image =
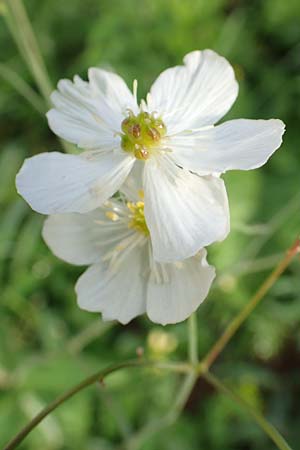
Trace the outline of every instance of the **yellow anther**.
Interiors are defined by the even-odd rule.
[[[149,235],[149,231],[145,220],[144,211],[144,203],[143,201],[139,201],[135,203],[131,202],[127,202],[127,207],[130,211],[129,218],[130,219],[128,225],[129,228],[132,228],[146,235],[147,236]]]
[[[119,220],[119,215],[112,211],[107,211],[105,214],[107,218],[113,221],[114,222],[118,220]]]

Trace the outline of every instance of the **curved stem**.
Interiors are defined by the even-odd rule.
[[[238,329],[276,281],[287,267],[296,254],[300,252],[300,239],[297,239],[284,258],[261,286],[251,300],[233,320],[205,358],[197,365],[198,360],[197,351],[197,332],[195,316],[192,316],[189,323],[189,357],[191,364],[183,362],[175,363],[169,362],[163,363],[141,360],[131,360],[116,364],[97,372],[63,394],[56,399],[45,408],[11,440],[3,450],[14,450],[34,428],[50,413],[67,400],[79,392],[97,381],[101,380],[109,374],[126,367],[153,367],[188,374],[184,381],[173,406],[164,418],[163,422],[167,424],[173,423],[177,418],[184,406],[198,377],[202,375],[209,381],[219,387],[224,392],[230,393],[231,397],[245,406],[242,399],[240,399],[210,374],[208,374],[207,370],[217,357]],[[291,450],[280,435],[260,414],[253,410],[249,410],[255,419],[272,439],[277,439],[280,450]],[[152,429],[157,429],[155,425]]]
[[[216,342],[205,358],[201,361],[200,365],[209,368],[221,352],[243,323],[258,304],[264,297],[288,266],[292,260],[300,251],[300,239],[298,238],[290,248],[284,257],[254,295],[237,316],[234,317],[221,336]]]
[[[219,391],[225,394],[231,398],[234,402],[238,404],[251,415],[260,428],[267,434],[277,447],[278,449],[283,450],[292,450],[285,440],[273,425],[268,422],[261,414],[250,405],[236,393],[231,390],[230,388],[209,372],[201,374],[205,379]]]
[[[152,367],[184,373],[188,373],[191,369],[186,363],[171,363],[161,364],[156,362],[143,360],[129,360],[124,362],[112,365],[95,373],[84,380],[58,397],[40,412],[5,446],[3,450],[14,450],[34,428],[48,415],[59,406],[82,390],[98,381],[102,381],[106,376],[123,368],[136,367]]]

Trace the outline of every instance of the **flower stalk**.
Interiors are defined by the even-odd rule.
[[[144,440],[148,435],[174,423],[182,411],[197,379],[202,376],[219,390],[227,394],[234,400],[249,411],[252,416],[280,450],[291,450],[288,445],[278,431],[256,411],[250,407],[241,399],[207,370],[249,315],[278,279],[296,255],[300,253],[300,239],[298,238],[287,252],[284,258],[265,281],[243,309],[232,321],[207,356],[197,363],[197,330],[195,314],[189,320],[189,362],[161,362],[139,359],[127,361],[110,366],[95,373],[61,395],[40,412],[6,445],[3,450],[14,450],[40,422],[59,406],[82,390],[98,381],[102,380],[107,376],[112,373],[125,368],[144,367],[160,369],[180,373],[187,374],[177,397],[169,412],[159,422],[151,423],[128,441],[133,443],[130,450],[138,448],[135,444]]]
[[[197,338],[198,338],[197,331],[197,320],[196,313],[193,313],[188,320],[189,341],[189,359],[192,365],[197,365],[198,361],[198,357]]]
[[[190,364],[189,368],[190,368],[189,372],[184,378],[179,388],[178,393],[172,405],[165,415],[148,423],[126,441],[124,447],[127,450],[138,450],[142,444],[144,442],[149,438],[162,430],[175,423],[181,414],[189,398],[197,380],[200,376],[200,372],[197,366],[198,359],[197,344],[197,328],[196,313],[193,313],[188,320],[188,357]]]
[[[205,380],[212,385],[215,389],[229,397],[250,415],[262,430],[267,434],[277,447],[278,449],[283,450],[292,450],[285,440],[276,429],[273,425],[268,422],[264,417],[247,402],[235,392],[230,389],[227,385],[222,382],[215,376],[208,371],[202,375]]]
[[[201,365],[209,369],[221,352],[251,313],[264,297],[289,265],[292,260],[300,251],[300,238],[297,238],[296,240],[286,253],[285,257],[281,260],[269,276],[263,283],[254,295],[241,311],[241,312],[237,314],[229,324],[221,336],[216,342],[205,358],[202,360]]]
[[[68,390],[48,405],[27,424],[4,448],[3,450],[14,450],[36,426],[46,417],[59,406],[72,397],[84,389],[97,382],[102,381],[110,374],[125,368],[146,368],[144,367],[163,369],[183,373],[190,371],[190,367],[184,363],[161,363],[153,361],[135,359],[137,360],[130,360],[112,365],[93,374],[72,388]]]

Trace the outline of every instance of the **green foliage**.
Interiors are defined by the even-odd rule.
[[[240,95],[228,117],[268,118],[279,117],[288,125],[284,144],[264,168],[251,172],[234,172],[225,175],[229,193],[233,231],[225,242],[213,245],[209,253],[209,261],[217,266],[218,274],[214,289],[198,312],[200,353],[204,355],[233,315],[243,306],[300,231],[299,145],[300,99],[299,55],[300,43],[300,6],[298,1],[189,0],[101,0],[44,1],[28,0],[26,5],[31,18],[53,82],[78,73],[84,77],[89,66],[98,66],[116,69],[132,86],[133,79],[139,79],[139,96],[144,95],[156,75],[167,66],[180,63],[183,55],[193,49],[212,48],[227,57],[234,66],[240,85]],[[77,309],[73,285],[82,269],[72,267],[56,259],[45,246],[40,235],[43,218],[32,212],[15,191],[14,178],[24,158],[39,152],[60,149],[61,145],[48,128],[45,118],[22,97],[0,71],[0,207],[0,447],[16,433],[43,405],[93,371],[111,362],[135,356],[136,347],[144,347],[149,354],[147,338],[153,326],[146,318],[137,319],[127,326],[103,324],[100,318]],[[285,434],[293,449],[298,448],[300,440],[299,381],[300,351],[300,263],[295,261],[236,336],[219,360],[216,369],[241,395],[262,412]],[[122,439],[151,419],[159,418],[167,411],[178,388],[178,377],[151,371],[122,371],[109,378],[105,387],[93,387],[81,393],[52,414],[20,447],[25,450],[74,450],[117,449]],[[246,449],[267,450],[273,447],[255,424],[228,399],[216,393],[204,382],[198,382],[178,423],[145,441],[143,450],[203,449],[220,450]],[[36,87],[5,26],[4,20],[0,17],[1,66],[14,70],[35,92]],[[171,358],[184,358],[186,353],[186,323],[163,328],[177,339],[178,345]]]

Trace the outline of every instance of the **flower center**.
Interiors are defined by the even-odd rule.
[[[127,118],[123,120],[121,126],[122,130],[121,141],[121,145],[124,151],[133,153],[136,158],[142,160],[147,160],[151,153],[151,149],[155,148],[161,139],[166,133],[166,128],[162,120],[154,115],[147,112],[140,112],[136,117],[131,111]]]
[[[146,235],[147,237],[149,234],[149,230],[146,223],[144,213],[144,203],[143,201],[139,201],[135,203],[131,202],[127,202],[127,207],[130,211],[129,216],[130,221],[129,219],[128,227],[136,230]]]

